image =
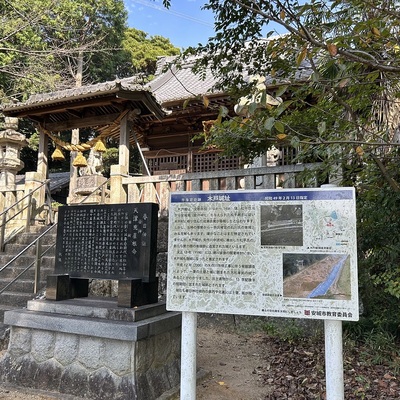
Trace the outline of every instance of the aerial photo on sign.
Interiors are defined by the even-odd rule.
[[[355,195],[354,188],[329,187],[314,189],[289,189],[238,191],[176,192],[171,194],[169,229],[167,304],[168,310],[233,314],[345,320],[357,320],[359,315],[358,302]]]

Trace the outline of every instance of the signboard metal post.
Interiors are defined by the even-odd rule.
[[[344,390],[343,367],[343,357],[342,334],[342,321],[324,320],[325,338],[325,360],[326,382],[326,386],[327,400],[344,400]]]
[[[197,313],[191,312],[182,312],[182,327],[181,350],[181,385],[180,400],[196,400],[196,366],[197,330]]]

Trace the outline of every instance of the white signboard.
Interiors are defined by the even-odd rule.
[[[354,188],[329,187],[318,189],[302,189],[200,192],[176,192],[171,194],[169,225],[168,274],[167,283],[167,309],[181,311],[340,320],[359,320],[357,269],[355,194]]]

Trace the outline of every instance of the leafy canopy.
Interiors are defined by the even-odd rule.
[[[148,37],[148,34],[140,30],[133,28],[128,28],[125,32],[124,40],[122,44],[124,49],[128,54],[127,61],[129,63],[128,70],[130,69],[131,74],[136,74],[141,73],[147,76],[153,75],[156,70],[156,64],[158,56],[171,56],[180,54],[180,50],[171,43],[169,39],[157,35]]]
[[[114,78],[121,62],[121,44],[126,27],[127,14],[122,0],[106,0],[99,2],[95,0],[80,2],[73,0],[0,0],[0,14],[2,22],[0,29],[0,84],[4,95],[12,96],[18,99],[24,99],[27,93],[40,92],[74,86],[79,67],[79,60],[83,59],[83,73],[87,82],[96,82]]]
[[[331,1],[311,0],[303,1],[282,0],[209,0],[205,8],[214,11],[216,35],[206,43],[185,52],[200,56],[195,70],[201,72],[209,67],[220,80],[220,85],[238,98],[234,113],[223,107],[213,127],[205,137],[205,145],[223,149],[227,155],[239,155],[250,160],[263,153],[272,145],[291,145],[296,148],[298,161],[317,161],[321,163],[323,175],[337,178],[344,185],[355,185],[358,194],[360,291],[364,308],[364,316],[376,327],[389,330],[398,335],[400,323],[399,313],[400,285],[400,252],[398,214],[400,207],[399,145],[400,141],[400,2],[393,0],[335,0]]]
[[[398,1],[338,1],[326,2],[315,0],[303,2],[295,1],[210,0],[205,7],[215,13],[215,36],[204,45],[187,51],[201,56],[196,69],[211,68],[220,79],[220,85],[236,94],[238,98],[243,95],[250,96],[245,114],[226,116],[226,110],[222,110],[224,123],[213,130],[208,140],[230,153],[234,153],[251,158],[262,153],[273,144],[290,144],[301,149],[299,159],[320,158],[330,171],[340,162],[359,165],[367,158],[376,159],[376,154],[389,153],[397,141],[399,80],[400,62]],[[398,191],[398,185],[378,161],[384,178]],[[286,31],[277,36],[276,26]],[[269,97],[277,100],[278,104],[271,104]]]

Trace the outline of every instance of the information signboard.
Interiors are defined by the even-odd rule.
[[[329,187],[314,189],[256,190],[248,191],[175,192],[171,194],[169,225],[168,274],[167,281],[167,310],[182,311],[341,320],[359,320],[358,301],[355,194],[354,188]]]

